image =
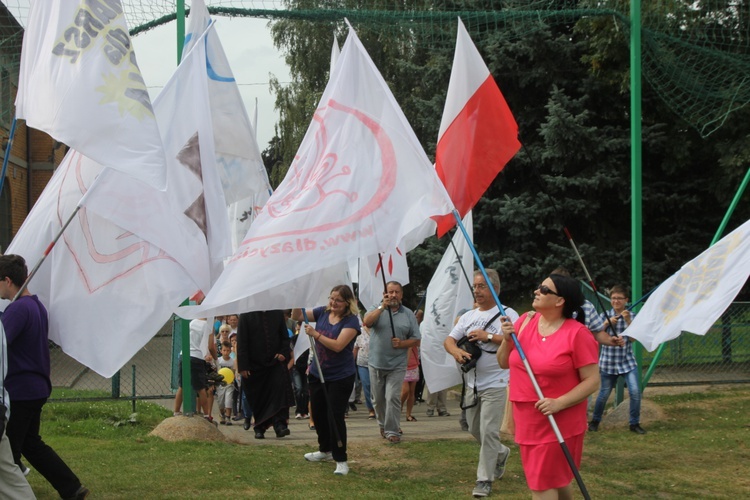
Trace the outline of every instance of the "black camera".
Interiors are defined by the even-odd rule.
[[[464,373],[468,373],[468,372],[476,367],[477,363],[477,359],[469,359],[471,358],[464,357],[465,362],[461,364],[460,363],[460,368]]]
[[[482,354],[482,349],[478,346],[476,342],[471,342],[468,337],[462,337],[457,343],[457,347],[458,347],[471,355],[471,358],[464,357],[465,362],[460,365],[461,370],[466,373],[475,368],[478,360]]]

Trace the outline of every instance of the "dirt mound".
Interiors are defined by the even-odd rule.
[[[622,403],[605,415],[602,420],[600,429],[609,429],[627,427],[629,422],[629,399],[625,399]],[[662,420],[664,417],[664,413],[661,407],[652,401],[642,399],[641,406],[640,423],[646,425],[651,422]]]
[[[150,434],[161,438],[168,441],[181,441],[185,440],[204,441],[209,441],[214,442],[227,440],[214,424],[210,423],[202,417],[198,416],[189,417],[181,416],[177,416],[168,418],[161,422]]]

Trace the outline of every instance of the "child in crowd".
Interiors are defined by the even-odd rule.
[[[229,383],[217,387],[216,392],[220,414],[220,423],[223,425],[232,425],[231,415],[233,403],[234,385]],[[236,373],[236,361],[231,358],[231,345],[228,341],[221,344],[221,356],[217,361],[218,369],[228,368]]]

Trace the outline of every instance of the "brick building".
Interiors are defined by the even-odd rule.
[[[55,167],[60,164],[68,148],[44,133],[27,127],[21,119],[17,125],[0,196],[0,251],[4,251],[8,246],[53,174]],[[4,4],[0,3],[0,49],[0,146],[5,156],[10,131],[15,114],[14,102],[18,86],[19,67],[23,29]]]

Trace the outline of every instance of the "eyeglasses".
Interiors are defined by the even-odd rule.
[[[342,304],[346,303],[346,301],[342,299],[337,298],[329,297],[329,301],[331,301],[337,303]]]
[[[479,284],[474,284],[473,287],[474,290],[481,290],[486,289],[488,288],[486,284],[484,283],[477,283]]]
[[[541,284],[537,286],[537,288],[542,295],[545,295],[552,294],[559,297],[560,296],[559,294],[548,287],[545,285]]]
[[[610,297],[610,300],[613,301],[624,301],[627,299],[624,297]]]

